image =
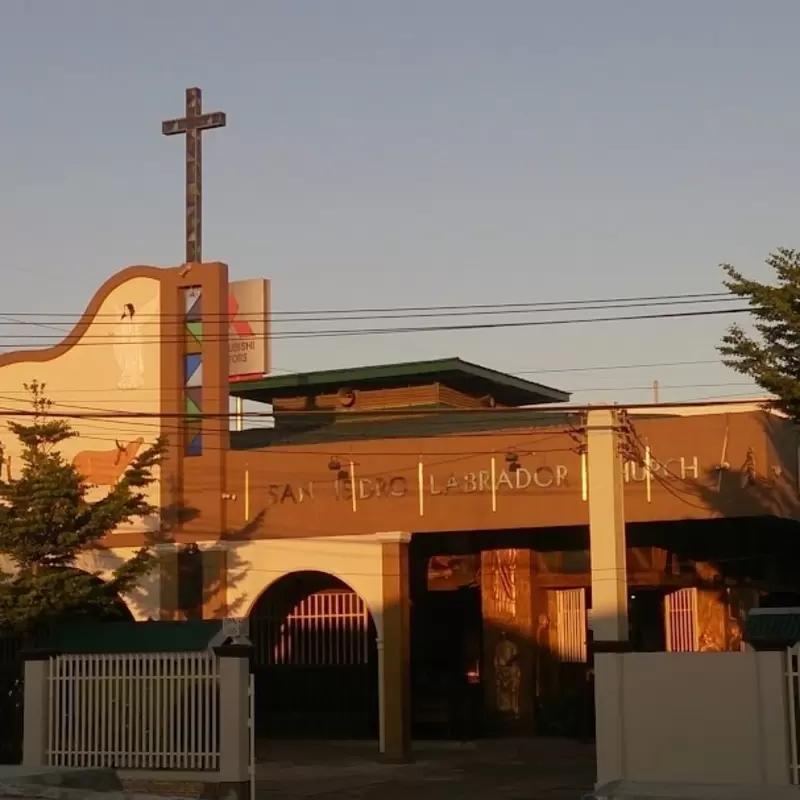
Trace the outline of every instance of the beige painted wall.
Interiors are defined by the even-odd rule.
[[[158,412],[160,408],[160,347],[159,343],[160,281],[142,277],[126,281],[108,294],[89,328],[67,353],[50,361],[38,362],[29,360],[0,367],[0,407],[3,411],[30,410],[31,406],[24,384],[35,380],[46,384],[45,394],[53,401],[52,413],[65,415],[97,412]],[[70,460],[81,451],[114,451],[117,441],[125,444],[142,437],[144,447],[152,443],[163,429],[159,420],[70,419],[70,423],[80,436],[64,443],[62,451]],[[159,618],[160,593],[157,570],[146,578],[136,592],[124,598],[136,619]],[[84,553],[75,566],[105,577],[136,552],[130,547]],[[13,476],[20,468],[18,443],[7,427],[8,420],[26,421],[0,412],[0,443],[11,460],[10,467]],[[123,527],[120,532],[152,530],[159,525],[158,516]],[[160,505],[159,484],[157,480],[149,490],[149,500],[154,505]],[[133,304],[135,311],[132,323],[122,319],[125,304]],[[102,497],[109,487],[100,485],[89,497]],[[0,571],[11,572],[12,565],[0,563]]]
[[[598,783],[617,779],[685,783],[723,783],[770,786],[789,785],[789,745],[783,653],[669,653],[597,654],[595,664],[598,728]],[[621,697],[622,734],[604,730],[600,720],[613,718],[605,706]],[[622,763],[623,775],[609,774],[610,765]],[[615,751],[619,742],[622,752]]]
[[[0,367],[0,407],[1,411],[30,410],[31,404],[23,385],[34,380],[46,383],[45,393],[53,402],[52,413],[65,414],[119,411],[156,412],[160,411],[160,347],[159,343],[160,283],[157,279],[140,277],[127,281],[110,292],[84,336],[65,354],[53,360],[44,362],[24,361]],[[143,446],[150,444],[163,429],[158,419],[121,420],[103,419],[72,419],[71,423],[80,436],[64,443],[62,451],[70,459],[81,451],[114,451],[116,441],[128,443],[140,438],[144,439]],[[10,417],[0,412],[0,443],[11,458],[12,475],[19,467],[17,440],[6,428]],[[151,529],[159,524],[156,518],[129,525],[125,531]],[[127,303],[134,304],[135,314],[132,323],[121,319]],[[159,505],[159,485],[157,481],[151,488],[149,496],[153,505]],[[102,496],[102,486],[96,494]]]

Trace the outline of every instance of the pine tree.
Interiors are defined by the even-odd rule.
[[[121,525],[156,511],[147,501],[145,490],[154,480],[153,471],[166,453],[166,442],[162,437],[137,456],[117,484],[103,498],[89,502],[87,497],[93,488],[59,450],[59,445],[79,435],[66,420],[55,418],[50,411],[52,403],[44,394],[45,384],[34,381],[24,387],[30,392],[33,412],[24,422],[8,422],[10,430],[21,443],[20,469],[12,475],[6,456],[0,455],[0,490],[0,556],[10,563],[8,573],[0,573],[0,627],[26,635],[68,618],[85,615],[106,616],[118,609],[119,596],[133,588],[154,566],[152,552],[146,547],[116,568],[110,580],[100,581],[97,576],[77,569],[77,560],[80,554],[98,545],[105,536]]]
[[[773,407],[785,413],[796,423],[800,423],[800,251],[780,249],[769,256],[766,263],[775,272],[776,285],[764,284],[744,278],[740,272],[730,265],[722,265],[727,277],[724,283],[733,294],[749,301],[755,333],[751,336],[738,324],[731,326],[724,337],[719,350],[726,365],[751,378],[762,388],[774,396]]]

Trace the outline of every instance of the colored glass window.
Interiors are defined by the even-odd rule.
[[[183,290],[184,328],[183,382],[184,392],[184,453],[188,456],[202,455],[202,394],[203,374],[202,351],[203,330],[202,317],[202,294],[201,287],[189,287]]]

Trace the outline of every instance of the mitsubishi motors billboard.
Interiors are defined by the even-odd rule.
[[[229,282],[228,312],[229,316],[229,376],[231,381],[239,381],[257,378],[269,373],[270,369],[269,310],[269,281],[264,278]]]

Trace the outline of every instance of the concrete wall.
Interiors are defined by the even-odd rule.
[[[770,786],[789,785],[789,741],[783,653],[668,653],[596,654],[595,670],[598,730],[598,784],[618,780],[682,783],[725,783]]]

